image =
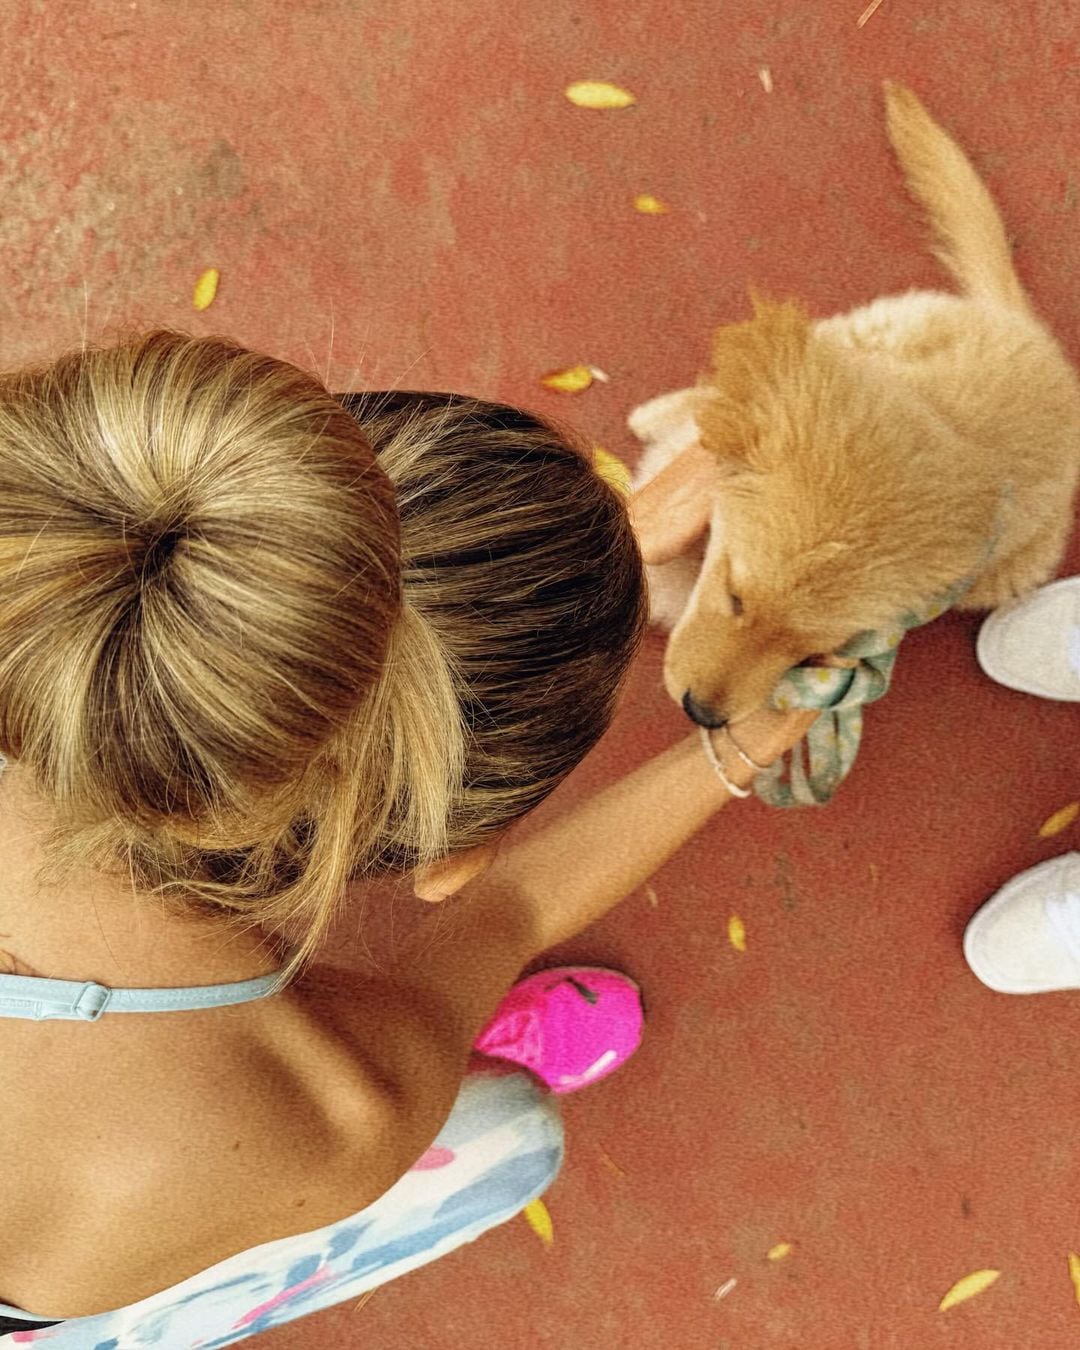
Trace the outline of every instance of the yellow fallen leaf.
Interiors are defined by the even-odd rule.
[[[999,1278],[1001,1271],[992,1269],[982,1269],[973,1272],[957,1281],[947,1292],[939,1303],[939,1310],[944,1311],[985,1291]]]
[[[882,0],[870,0],[870,2],[860,15],[856,21],[857,27],[862,28],[873,15],[882,3]]]
[[[1073,1252],[1068,1252],[1068,1265],[1069,1273],[1077,1302],[1080,1303],[1080,1255]]]
[[[744,922],[738,915],[732,915],[728,922],[728,938],[730,943],[738,952],[746,952],[746,931]]]
[[[634,209],[643,214],[657,215],[669,213],[671,208],[666,202],[650,194],[638,194],[634,199]]]
[[[220,276],[219,270],[215,268],[208,268],[200,275],[195,284],[193,295],[193,307],[199,311],[205,310],[213,301],[216,295]]]
[[[578,393],[588,389],[593,382],[594,378],[592,369],[586,365],[579,365],[550,372],[542,376],[540,382],[547,388],[566,393]]]
[[[1039,837],[1046,838],[1053,836],[1067,829],[1077,818],[1080,813],[1080,801],[1074,801],[1061,808],[1046,819],[1040,827],[1038,833]]]
[[[616,1174],[625,1179],[627,1174],[610,1156],[603,1148],[598,1146],[598,1151],[601,1158],[605,1165]]]
[[[793,1249],[793,1244],[786,1241],[781,1241],[770,1248],[767,1253],[767,1259],[771,1261],[778,1261],[783,1259],[789,1255]]]
[[[552,1221],[548,1210],[542,1200],[538,1199],[532,1201],[524,1207],[523,1214],[529,1225],[546,1245],[552,1245],[554,1240]]]
[[[623,495],[629,495],[631,480],[630,472],[626,465],[614,455],[601,447],[595,447],[593,453],[593,466],[597,474]]]
[[[577,106],[592,109],[620,109],[636,104],[636,98],[631,92],[621,87],[605,81],[584,80],[571,83],[564,91],[567,98]]]

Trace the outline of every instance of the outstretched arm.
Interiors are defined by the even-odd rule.
[[[508,842],[489,871],[445,904],[451,907],[437,937],[421,954],[410,954],[399,971],[447,1054],[463,1064],[473,1039],[523,966],[550,947],[579,933],[638,887],[732,799],[707,759],[697,734],[683,740],[518,843]],[[740,722],[734,730],[740,747],[756,762],[767,765],[802,737],[817,714],[760,711]],[[714,745],[730,781],[746,787],[754,775],[732,752],[724,734],[713,734]]]

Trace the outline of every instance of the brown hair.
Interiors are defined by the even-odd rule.
[[[640,563],[623,508],[578,452],[547,426],[513,410],[447,396],[357,396],[340,402],[298,369],[220,340],[159,332],[0,379],[0,750],[27,767],[56,810],[55,858],[123,869],[138,889],[160,893],[177,912],[206,911],[239,928],[259,927],[292,952],[285,980],[313,957],[354,876],[410,867],[491,837],[549,793],[603,731],[644,620]]]
[[[465,767],[460,791],[452,803],[447,833],[450,852],[487,841],[539,804],[583,758],[609,725],[621,683],[643,633],[647,616],[642,565],[624,503],[594,472],[589,458],[563,433],[541,419],[508,406],[455,395],[399,392],[350,395],[342,399],[359,421],[396,489],[401,522],[405,594],[436,634],[449,661],[466,727]],[[417,856],[389,849],[381,860],[399,868],[416,864]]]

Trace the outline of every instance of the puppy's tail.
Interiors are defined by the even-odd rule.
[[[925,209],[936,238],[936,255],[970,296],[995,300],[1014,309],[1028,310],[1028,302],[1014,268],[1004,225],[991,197],[969,160],[953,139],[934,121],[914,93],[903,86],[886,81],[885,94],[888,134],[912,194]]]

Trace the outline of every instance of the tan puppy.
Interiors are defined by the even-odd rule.
[[[964,608],[992,608],[1048,580],[1059,565],[1072,524],[1072,499],[1080,469],[1080,385],[1057,344],[1027,305],[995,205],[967,159],[908,89],[886,86],[888,134],[914,197],[927,209],[941,256],[963,293],[911,292],[815,323],[795,304],[756,303],[753,319],[718,330],[710,370],[695,387],[651,401],[631,414],[630,427],[647,445],[635,486],[653,481],[679,453],[699,440],[704,449],[670,466],[666,475],[679,474],[685,513],[650,578],[654,619],[673,628],[665,659],[665,687],[697,723],[720,726],[762,704],[785,671],[815,654],[833,652],[861,630],[881,628],[970,577]],[[635,509],[649,513],[648,488]]]

